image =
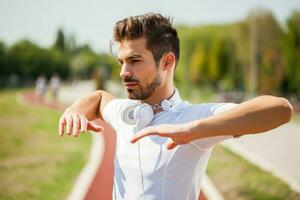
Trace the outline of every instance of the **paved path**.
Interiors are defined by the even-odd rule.
[[[93,91],[94,91],[96,87],[94,83],[91,81],[77,81],[79,82],[75,82],[69,85],[63,85],[60,90],[59,93],[58,99],[60,103],[61,102],[67,104],[72,104],[74,101],[83,96],[89,94]]]
[[[228,146],[233,148],[234,151],[251,160],[258,163],[255,164],[261,165],[265,169],[269,171],[278,177],[289,183],[295,190],[300,191],[300,125],[298,124],[289,123],[276,129],[267,132],[262,134],[254,135],[249,135],[241,137],[237,139],[228,140],[224,144]]]

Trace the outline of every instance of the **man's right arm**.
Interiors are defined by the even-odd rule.
[[[93,120],[99,118],[103,120],[103,112],[104,108],[107,104],[107,103],[116,98],[107,92],[102,90],[99,90],[81,98],[76,101],[69,107],[65,110],[61,117],[59,121],[59,132],[60,136],[64,136],[64,130],[66,127],[66,133],[69,135],[73,134],[76,137],[81,132],[89,130],[96,131],[96,132],[103,131],[103,127],[97,126],[90,122]]]

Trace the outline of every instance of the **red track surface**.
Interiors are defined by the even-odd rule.
[[[115,151],[115,147],[116,139],[114,130],[104,122],[99,120],[94,121],[104,126],[105,130],[104,134],[104,138],[105,148],[102,162],[96,175],[91,185],[85,198],[85,200],[112,200],[113,174],[113,164]],[[34,92],[22,92],[22,98],[25,102],[36,105],[55,109],[63,111],[67,106],[59,103],[51,103],[46,101],[42,101],[37,98]],[[206,200],[206,199],[201,191],[200,197],[199,195],[199,200]]]

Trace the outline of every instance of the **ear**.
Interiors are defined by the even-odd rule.
[[[176,60],[175,56],[173,52],[170,52],[166,53],[163,57],[163,61],[162,65],[164,69],[168,69],[176,67],[175,66],[175,60]]]

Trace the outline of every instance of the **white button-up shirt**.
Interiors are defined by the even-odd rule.
[[[129,125],[122,121],[120,112],[129,104],[134,100],[124,99],[116,99],[109,102],[104,109],[103,119],[110,124],[115,130],[117,134],[117,142],[114,166],[114,177],[113,200],[123,199],[132,200],[181,200],[185,199],[192,200],[197,200],[200,192],[201,182],[205,172],[211,151],[213,146],[233,136],[223,136],[211,137],[195,140],[188,144],[184,145],[180,145],[171,150],[167,150],[165,145],[168,141],[166,137],[153,136],[145,137],[134,144],[130,143],[132,136],[140,129],[134,125]],[[170,100],[173,101],[173,107],[168,111],[163,111],[155,114],[153,119],[149,126],[164,124],[180,124],[189,122],[194,120],[208,117],[230,109],[236,105],[232,103],[211,103],[194,105],[182,101],[177,90]]]

